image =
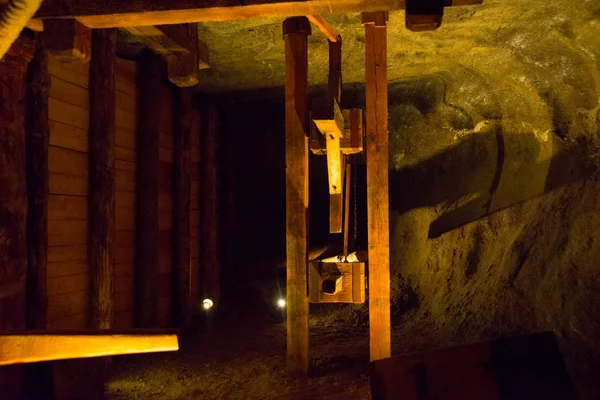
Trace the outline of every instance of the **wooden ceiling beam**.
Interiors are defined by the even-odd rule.
[[[294,1],[280,0],[255,0],[249,5],[243,5],[242,0],[221,0],[216,7],[215,2],[207,0],[175,0],[167,2],[156,0],[140,0],[133,2],[112,2],[108,4],[102,0],[45,0],[35,18],[76,18],[85,25],[92,28],[101,28],[191,23],[205,21],[221,21],[273,17],[312,15],[323,15],[342,13],[397,10],[405,8],[405,0],[298,0]],[[444,0],[445,6],[452,6],[481,4],[482,0]]]

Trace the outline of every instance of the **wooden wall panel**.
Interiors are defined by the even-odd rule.
[[[88,141],[89,111],[88,76],[89,64],[81,62],[65,64],[49,57],[49,70],[52,82],[48,107],[50,131],[49,164],[50,193],[48,201],[48,271],[47,275],[48,301],[47,326],[51,329],[82,329],[86,327],[87,315],[89,308],[89,273],[87,264],[88,160]]]
[[[159,253],[158,276],[158,305],[159,327],[167,327],[171,325],[171,304],[172,242],[173,208],[172,196],[173,188],[173,122],[172,111],[174,95],[173,86],[166,81],[161,88],[160,95],[163,106],[161,112],[159,138],[159,162],[158,177],[159,199]]]
[[[48,275],[47,279],[49,299],[48,312],[48,327],[54,329],[81,329],[86,327],[89,314],[89,269],[87,261],[88,209],[88,132],[89,120],[88,63],[79,62],[64,64],[50,57],[49,64],[52,85],[49,102],[50,147],[49,152],[50,189],[48,209]],[[133,270],[135,254],[135,137],[137,107],[136,88],[137,67],[135,62],[116,59],[116,115],[115,184],[116,188],[115,267],[115,328],[127,329],[133,326]]]
[[[199,221],[200,215],[200,198],[199,191],[200,183],[199,179],[200,173],[200,126],[201,128],[200,114],[195,104],[194,105],[195,109],[193,121],[193,125],[191,138],[190,167],[191,182],[190,187],[190,205],[191,209],[190,214],[190,240],[191,262],[191,300],[192,304],[201,302],[200,279],[199,250],[200,246],[199,235],[199,226],[192,226],[192,220]]]

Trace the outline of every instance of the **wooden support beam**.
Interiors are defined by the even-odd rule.
[[[91,295],[92,327],[96,329],[108,329],[112,327],[114,283],[115,223],[115,73],[117,29],[107,29],[92,31],[92,57],[90,68],[89,95],[90,99],[89,158],[89,261],[91,272]]]
[[[36,34],[36,46],[34,56],[27,69],[26,150],[28,207],[27,212],[27,246],[28,252],[27,275],[27,329],[46,329],[46,313],[48,300],[46,283],[47,277],[48,223],[48,205],[49,183],[48,155],[50,131],[48,117],[48,99],[50,87],[50,76],[48,72],[48,58],[42,35]]]
[[[444,11],[444,0],[406,0],[405,22],[407,29],[416,32],[436,30],[441,25]]]
[[[0,334],[0,366],[44,361],[87,358],[118,355],[174,351],[179,349],[177,331],[152,331],[142,332],[134,331],[79,331],[67,333],[40,331],[29,331],[20,333]]]
[[[23,330],[26,326],[26,279],[28,259],[26,228],[27,203],[26,168],[26,134],[25,109],[24,105],[26,100],[27,66],[34,52],[34,42],[27,36],[22,33],[20,38],[14,43],[0,61],[0,276],[0,331]],[[0,392],[2,398],[21,398],[21,386],[22,369],[17,367],[2,369],[0,376]]]
[[[91,56],[91,29],[74,19],[56,19],[45,21],[45,31],[43,35],[48,52],[55,58],[62,62],[83,61],[89,61]]]
[[[210,99],[204,106],[201,118],[202,124],[202,131],[200,137],[201,146],[200,189],[201,196],[200,215],[200,254],[202,270],[201,278],[204,289],[204,296],[216,302],[220,299],[220,231],[221,227],[220,220],[219,179],[220,175],[219,158],[218,110],[214,101]]]
[[[286,19],[283,24],[283,33],[285,44],[285,115],[286,137],[286,239],[287,277],[287,367],[290,376],[305,377],[308,372],[308,321],[309,317],[307,268],[308,262],[308,207],[309,203],[308,182],[308,94],[308,37],[311,33],[310,22],[304,17]]]
[[[336,42],[341,41],[341,37],[339,33],[336,28],[326,21],[322,16],[316,15],[307,15],[306,17],[325,35],[330,42]]]
[[[368,250],[369,266],[369,306],[370,328],[370,359],[375,360],[390,357],[391,353],[389,244],[389,230],[388,127],[388,92],[387,69],[387,26],[388,17],[386,11],[376,13],[362,13],[362,21],[365,31],[366,113],[367,130],[366,141],[367,179]]]
[[[173,203],[173,273],[175,277],[173,291],[173,323],[182,328],[187,326],[189,322],[189,312],[191,293],[191,258],[190,235],[191,187],[191,181],[190,168],[193,102],[191,89],[178,89],[175,101],[174,113],[175,117],[173,159],[173,186],[174,190]]]
[[[362,109],[355,108],[351,109],[341,110],[344,116],[345,136],[340,142],[340,147],[343,154],[354,154],[361,153],[363,150],[364,126]]]
[[[201,69],[209,68],[208,48],[205,43],[198,40],[198,27],[197,23],[184,24],[151,26],[125,27],[124,29],[133,35],[139,38],[157,53],[161,55],[167,60],[168,66],[168,75],[171,82],[180,87],[187,87],[196,85],[199,79],[198,70]]]
[[[159,242],[159,215],[158,211],[159,201],[158,176],[159,162],[159,134],[161,110],[161,102],[160,89],[162,81],[163,62],[158,55],[148,54],[139,62],[138,87],[138,124],[136,136],[137,162],[136,175],[137,201],[135,288],[135,326],[139,328],[152,328],[158,326],[158,291],[157,280],[158,276]]]
[[[259,18],[310,15],[326,15],[338,13],[344,13],[397,10],[405,8],[405,0],[298,0],[294,1],[282,0],[253,0],[249,6],[240,0],[222,0],[215,6],[215,2],[203,0],[176,0],[167,2],[158,0],[142,0],[131,2],[124,1],[107,3],[101,0],[45,0],[36,14],[36,18],[76,18],[85,25],[92,28],[100,28],[190,23],[206,21],[222,21]],[[482,0],[445,0],[445,4],[449,6],[481,4]]]

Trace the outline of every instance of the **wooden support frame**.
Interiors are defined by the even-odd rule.
[[[308,180],[308,80],[308,37],[311,33],[310,23],[306,17],[297,17],[284,20],[283,33],[285,45],[285,115],[286,137],[286,248],[287,270],[287,367],[289,375],[297,377],[305,377],[308,372],[308,324],[309,316],[307,268],[308,264],[308,207],[309,203]]]
[[[89,84],[90,100],[89,157],[89,260],[91,272],[91,283],[92,327],[98,329],[108,329],[112,328],[114,287],[115,218],[115,103],[116,99],[115,82],[115,67],[117,36],[117,29],[108,29],[92,31],[92,58],[90,66],[90,80]]]
[[[389,167],[388,140],[388,93],[387,70],[387,27],[388,16],[386,12],[362,13],[362,21],[365,31],[366,113],[367,203],[368,225],[369,292],[370,344],[370,360],[384,359],[391,356],[390,288],[389,255],[389,184],[388,171]]]
[[[156,0],[141,0],[134,2],[114,2],[107,4],[99,0],[75,0],[67,2],[60,0],[45,0],[34,17],[39,18],[76,18],[85,25],[92,28],[101,28],[189,23],[205,21],[222,21],[257,18],[298,16],[303,15],[325,15],[337,13],[368,12],[397,10],[405,8],[405,0],[298,0],[294,1],[278,0],[254,0],[248,5],[239,0],[223,0],[216,5],[205,0],[173,1],[167,2]],[[481,4],[482,0],[446,0],[446,5],[452,6]]]
[[[341,37],[339,33],[336,28],[326,21],[322,16],[318,15],[307,15],[306,17],[325,35],[330,42],[336,42],[341,41]]]
[[[429,31],[437,29],[441,25],[444,11],[444,0],[406,0],[405,22],[407,29],[416,32]]]
[[[158,288],[157,283],[159,255],[159,191],[158,180],[159,158],[159,135],[161,112],[160,89],[162,82],[163,61],[159,56],[152,54],[145,54],[140,63],[138,78],[138,122],[136,137],[137,159],[136,177],[137,199],[135,285],[135,326],[139,328],[152,328],[158,326]]]
[[[178,344],[177,331],[170,330],[142,331],[132,330],[128,331],[92,331],[60,332],[36,331],[18,332],[7,334],[0,334],[0,366],[45,361],[88,358],[95,357],[156,352],[177,351],[179,348]]]
[[[36,33],[36,44],[34,56],[27,69],[26,152],[28,204],[27,213],[27,242],[28,254],[26,288],[27,308],[27,329],[42,329],[46,328],[47,294],[47,262],[48,240],[48,213],[49,171],[48,166],[50,129],[48,119],[48,100],[50,88],[50,76],[48,70],[48,57],[42,35]]]
[[[181,328],[186,327],[189,323],[189,311],[191,292],[191,257],[190,234],[191,188],[191,181],[190,168],[193,100],[191,89],[183,88],[177,90],[174,109],[175,113],[173,168],[173,187],[174,191],[173,202],[174,224],[173,231],[173,272],[175,276],[174,282],[173,293],[173,322]]]

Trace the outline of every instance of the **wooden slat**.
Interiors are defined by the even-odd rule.
[[[135,193],[135,172],[119,169],[115,171],[115,187],[117,191]]]
[[[48,230],[47,226],[49,215],[49,185],[48,152],[50,132],[48,121],[48,99],[50,87],[50,77],[48,71],[46,49],[41,35],[37,34],[35,53],[27,69],[26,116],[26,148],[27,194],[27,253],[26,306],[26,328],[31,329],[42,329],[46,328]]]
[[[50,220],[48,223],[48,242],[49,246],[59,246],[85,244],[87,241],[87,236],[88,230],[87,220]]]
[[[53,321],[49,321],[47,325],[49,329],[55,330],[76,329],[84,329],[86,325],[87,321],[87,313],[84,312],[57,319]]]
[[[56,77],[84,88],[89,88],[89,63],[81,62],[63,63],[50,56],[48,66],[51,76]]]
[[[131,294],[133,294],[133,276],[129,275],[130,276],[126,276],[120,277],[121,278],[115,280],[115,293],[119,293],[124,292]]]
[[[83,260],[87,259],[87,245],[68,245],[64,246],[49,246],[48,251],[48,263],[55,262],[70,261],[79,260]]]
[[[130,263],[135,261],[135,252],[133,248],[116,248],[114,252],[115,256],[114,257],[115,263]]]
[[[88,155],[85,153],[53,146],[49,146],[49,172],[54,173],[67,174],[71,175],[86,176],[88,175]]]
[[[82,274],[87,272],[87,261],[84,259],[80,260],[72,260],[68,261],[48,262],[47,272],[48,279],[53,278],[72,275]]]
[[[115,242],[116,248],[125,248],[135,250],[135,231],[125,230],[116,230],[115,235]]]
[[[116,231],[133,231],[135,228],[136,213],[133,209],[127,208],[116,207],[115,212],[115,216],[116,220],[115,223],[115,227]]]
[[[135,132],[135,123],[136,116],[131,112],[122,110],[117,108],[116,111],[116,126],[118,129],[125,130],[131,132]]]
[[[371,361],[391,357],[390,286],[389,257],[389,212],[388,159],[388,93],[387,70],[387,13],[382,13],[363,14],[363,23],[365,30],[366,111],[367,200],[368,230],[369,286],[370,346],[370,355]]]
[[[286,138],[286,236],[287,272],[287,368],[290,375],[304,378],[308,372],[308,316],[309,312],[307,286],[308,238],[308,139],[306,135],[308,131],[308,85],[307,81],[308,63],[308,42],[307,37],[311,32],[310,23],[305,17],[287,19],[283,25],[283,30],[285,45],[285,116]]]
[[[51,84],[50,97],[60,101],[86,109],[89,109],[89,93],[87,89],[64,80],[55,76],[51,76]]]
[[[88,110],[50,97],[48,106],[49,108],[49,119],[53,121],[60,122],[68,125],[87,130],[89,125],[89,114]]]
[[[171,1],[167,3],[155,0],[145,0],[133,2],[120,2],[109,5],[96,1],[78,0],[65,3],[60,0],[45,0],[35,18],[62,17],[77,17],[80,22],[92,28],[100,28],[190,23],[204,21],[223,21],[244,19],[309,15],[327,15],[335,13],[349,13],[367,11],[385,11],[405,8],[405,0],[305,0],[289,1],[255,0],[249,6],[238,0],[223,0],[216,5],[211,1],[201,0]],[[447,5],[463,5],[480,4],[482,0],[450,0]]]
[[[133,276],[134,274],[134,262],[128,262],[126,263],[116,263],[115,266],[115,277],[116,279],[124,276]]]
[[[87,197],[83,196],[48,195],[48,220],[83,220],[87,219]]]
[[[88,194],[88,182],[87,177],[60,173],[52,173],[51,171],[49,178],[50,194],[57,194],[79,196],[84,196]]]
[[[115,125],[115,68],[117,33],[116,28],[106,30],[93,30],[92,35],[92,57],[90,68],[90,167],[89,222],[90,238],[93,242],[89,256],[91,279],[91,299],[92,327],[96,329],[110,329],[112,322],[114,285],[113,281],[115,254],[114,238],[115,226]]]
[[[127,94],[117,90],[116,95],[116,105],[117,109],[119,109],[130,112],[135,114],[137,111],[137,106],[135,97]]]
[[[88,149],[88,134],[86,130],[50,120],[49,122],[50,130],[50,145],[87,153]]]
[[[135,130],[128,130],[116,129],[116,146],[121,147],[126,149],[135,150]]]
[[[115,293],[115,312],[125,311],[126,310],[130,310],[133,308],[134,296],[133,297],[131,293],[123,292],[119,292],[121,293]]]
[[[48,278],[47,282],[48,288],[48,295],[51,296],[73,292],[85,290],[89,287],[89,277],[86,272],[81,274],[78,274],[58,277]]]
[[[116,159],[133,162],[135,161],[136,157],[135,151],[133,150],[120,147],[116,147],[115,150],[115,159]]]
[[[306,17],[326,36],[328,40],[332,42],[336,42],[340,39],[340,35],[336,28],[335,28],[329,23],[323,17],[319,15],[307,15]]]
[[[73,292],[55,295],[49,298],[48,309],[48,320],[49,322],[75,314],[86,312],[88,308],[89,296],[89,290],[81,290]]]

